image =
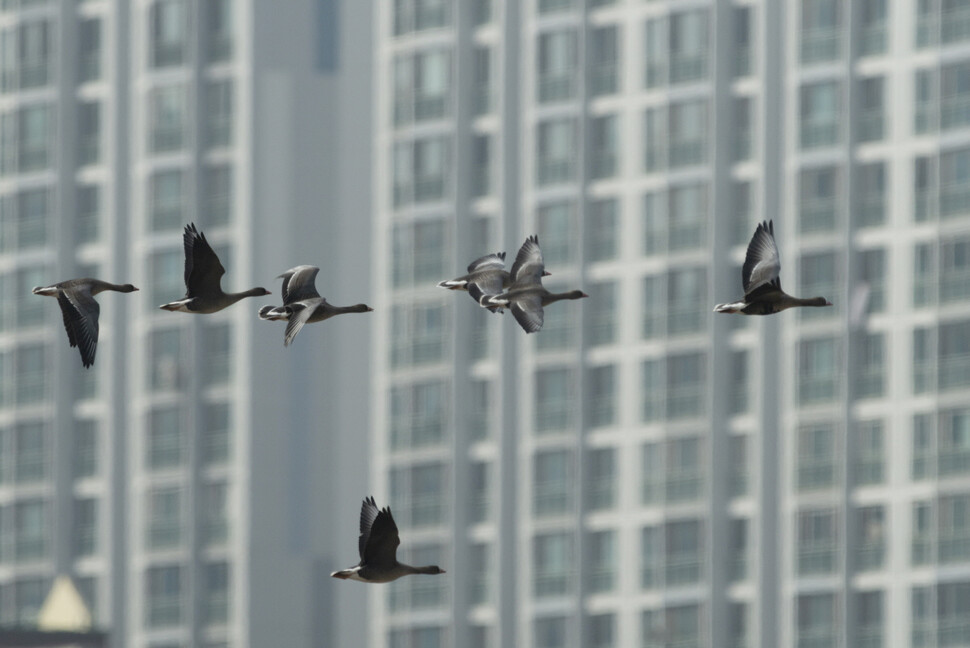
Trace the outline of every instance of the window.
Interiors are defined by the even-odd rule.
[[[36,500],[20,500],[13,506],[14,516],[14,555],[17,561],[39,560],[48,557],[49,548],[48,544],[49,526],[48,501],[38,499]]]
[[[839,81],[825,81],[807,84],[801,86],[800,113],[801,126],[800,135],[801,149],[810,149],[839,144],[840,136],[839,124],[841,117],[841,93]]]
[[[12,175],[18,173],[27,173],[47,169],[53,161],[54,139],[54,124],[52,108],[48,105],[35,104],[22,106],[0,115],[0,175]]]
[[[617,642],[616,618],[615,614],[598,614],[590,617],[587,619],[588,637],[583,645],[589,648],[616,648]]]
[[[863,485],[879,484],[885,481],[885,442],[884,427],[882,421],[875,420],[858,422],[854,425],[856,456],[856,466],[853,472],[856,484]]]
[[[710,39],[708,27],[708,13],[706,9],[700,9],[671,14],[669,19],[670,31],[669,35],[670,63],[669,79],[671,84],[701,80],[707,76],[708,50]]]
[[[451,263],[450,255],[446,255],[450,234],[447,221],[436,218],[407,223],[395,224],[393,232],[393,274],[392,279],[396,288],[425,283],[448,273]]]
[[[205,13],[207,53],[209,62],[222,62],[232,58],[233,50],[233,15],[232,8],[233,0],[206,0]]]
[[[706,401],[707,363],[706,354],[702,352],[696,353],[686,353],[667,356],[667,386],[666,395],[667,415],[668,419],[702,416],[706,409]]]
[[[535,427],[537,434],[560,431],[570,428],[573,422],[575,398],[575,383],[571,369],[566,368],[549,368],[536,371],[535,376]]]
[[[663,610],[648,610],[643,612],[641,620],[642,644],[643,648],[671,648],[675,647],[694,648],[702,645],[701,628],[705,627],[699,605],[694,604],[669,607]]]
[[[667,274],[667,335],[672,336],[700,332],[706,329],[708,318],[707,313],[710,309],[708,304],[707,275],[707,267],[672,270]]]
[[[227,484],[222,481],[203,485],[201,506],[203,515],[202,528],[202,546],[216,546],[224,544],[229,536],[229,489]]]
[[[182,621],[182,568],[176,565],[171,566],[157,566],[148,568],[145,573],[146,593],[146,626],[152,628],[178,626]]]
[[[597,531],[589,533],[587,537],[589,576],[589,591],[596,593],[609,592],[615,590],[617,574],[616,531]]]
[[[619,65],[621,44],[618,25],[609,25],[601,27],[594,27],[590,30],[589,55],[590,60],[588,85],[590,93],[594,96],[614,94],[619,91],[620,85]]]
[[[589,289],[590,299],[589,309],[587,310],[588,324],[586,339],[590,345],[595,346],[615,343],[618,325],[617,318],[617,287],[616,282],[611,281],[592,285]],[[613,414],[610,414],[612,420]]]
[[[817,594],[801,594],[797,596],[796,603],[797,612],[796,616],[797,622],[797,648],[810,648],[833,647],[838,645],[837,632],[839,624],[836,614],[837,605],[836,596],[831,593],[819,593]]]
[[[10,615],[17,625],[35,627],[40,609],[51,588],[51,578],[40,578],[22,577],[5,587],[7,595],[6,601],[10,601],[10,594],[16,605],[5,606],[4,615]],[[11,606],[12,610],[6,611]]]
[[[201,431],[202,438],[201,457],[203,464],[211,465],[224,463],[230,455],[230,429],[229,425],[230,407],[227,403],[206,403],[203,407],[203,427]]]
[[[798,529],[798,575],[807,575],[833,573],[836,569],[837,553],[837,517],[834,510],[811,510],[799,512],[797,517]]]
[[[883,594],[881,590],[857,592],[857,623],[856,638],[853,644],[862,648],[880,648],[883,644]]]
[[[23,484],[41,481],[49,474],[50,455],[47,424],[38,420],[37,422],[21,422],[16,424],[14,429],[16,442],[15,463],[15,479],[18,484]]]
[[[864,227],[880,225],[885,221],[886,193],[886,183],[885,162],[875,162],[860,165],[857,169],[858,193],[858,206],[853,210],[859,226]]]
[[[228,224],[231,220],[233,200],[233,167],[228,164],[221,164],[206,167],[204,172],[203,201],[207,224],[214,226]]]
[[[539,34],[537,45],[537,96],[540,103],[545,103],[565,100],[573,97],[576,91],[577,63],[577,36],[573,30],[561,30]]]
[[[662,443],[658,441],[645,443],[642,448],[641,471],[641,500],[644,504],[648,504],[660,502],[664,495],[664,487],[665,469]]]
[[[748,364],[748,351],[739,350],[731,352],[730,360],[731,366],[731,414],[741,414],[749,411],[750,391],[750,386]]]
[[[187,21],[184,0],[157,0],[151,7],[150,25],[151,63],[156,68],[181,65],[186,58],[188,36]]]
[[[575,173],[576,130],[574,118],[562,118],[540,122],[537,126],[537,148],[536,163],[537,183],[541,186],[571,181]]]
[[[912,546],[911,561],[913,565],[922,565],[930,563],[933,553],[933,512],[930,503],[917,501],[913,503],[912,516]]]
[[[863,571],[882,568],[886,551],[886,533],[885,510],[882,506],[867,506],[857,510],[857,520],[859,537],[856,551],[858,570]]]
[[[746,6],[735,6],[733,10],[734,28],[734,44],[735,48],[734,55],[735,67],[734,72],[737,77],[749,76],[753,67],[754,31],[753,27],[754,17],[754,7]]]
[[[648,108],[644,113],[644,123],[643,127],[644,137],[644,169],[648,173],[665,169],[668,163],[668,127],[665,108]]]
[[[2,91],[6,92],[41,87],[46,85],[51,81],[53,52],[51,35],[53,22],[45,19],[25,20],[6,31],[0,32],[0,53],[3,60],[2,81]]]
[[[753,105],[754,101],[750,96],[736,97],[733,102],[734,112],[734,146],[733,157],[734,161],[742,161],[751,159],[753,131]]]
[[[970,124],[970,62],[960,62],[943,65],[940,72],[940,130],[963,127]]]
[[[589,204],[586,215],[587,229],[586,235],[587,257],[588,261],[603,261],[615,259],[618,254],[619,208],[618,198],[607,198],[593,201]],[[590,291],[592,296],[594,291]]]
[[[645,24],[644,43],[645,87],[652,88],[660,86],[666,83],[668,78],[668,27],[666,18],[653,18],[647,20]]]
[[[538,10],[539,14],[556,12],[568,10],[574,6],[575,0],[537,0]]]
[[[941,477],[970,473],[970,410],[964,409],[951,409],[940,412],[939,417],[939,434],[938,445],[939,449],[938,464],[938,472]]]
[[[964,216],[970,211],[970,148],[964,148],[945,152],[940,154],[939,169],[940,195],[939,200],[939,213],[941,218],[948,218]]]
[[[172,229],[180,229],[183,223],[188,221],[186,205],[185,175],[182,169],[170,169],[154,172],[150,180],[151,190],[151,204],[150,209],[152,230],[157,231]]]
[[[53,188],[46,187],[32,189],[24,189],[15,194],[0,197],[0,243],[4,251],[18,251],[46,245],[48,241],[48,231],[54,204]],[[44,285],[47,280],[40,277],[36,283],[29,286],[20,285],[21,294],[25,297],[32,296],[32,285]],[[17,308],[37,311],[36,305],[31,303],[33,299],[21,301]],[[17,321],[23,323],[39,321],[32,316],[23,317],[18,312]],[[37,267],[36,271],[46,271]],[[25,272],[33,272],[36,270],[32,269]]]
[[[573,509],[574,470],[573,452],[565,450],[537,452],[534,458],[533,513],[538,517],[544,517],[567,514]]]
[[[575,204],[568,201],[559,201],[540,205],[537,209],[536,217],[538,230],[542,243],[542,253],[545,266],[550,267],[558,265],[571,263],[574,259],[577,252],[574,240],[577,229],[576,223],[577,217]],[[546,319],[551,314],[546,313]]]
[[[437,381],[396,386],[391,391],[391,424],[390,435],[391,447],[395,449],[407,449],[440,444],[445,437],[448,413],[445,382]]]
[[[18,378],[15,390],[16,404],[23,405],[42,402],[48,397],[50,385],[50,370],[48,354],[45,346],[32,345],[18,347],[15,352],[15,372]]]
[[[730,555],[729,572],[729,577],[732,582],[743,581],[748,578],[748,553],[750,520],[746,518],[734,518],[729,520]]]
[[[885,123],[885,77],[870,77],[861,79],[859,83],[860,103],[857,129],[859,141],[864,142],[876,141],[884,139]]]
[[[887,0],[863,0],[860,9],[860,25],[861,37],[859,43],[860,55],[876,55],[885,53],[887,42]]]
[[[394,0],[394,14],[393,31],[394,35],[400,35],[415,31],[421,31],[448,26],[451,20],[451,14],[452,2],[445,0]]]
[[[469,494],[468,519],[472,522],[483,522],[489,519],[491,504],[491,484],[492,464],[486,461],[470,463],[468,472]]]
[[[704,487],[704,475],[705,467],[703,461],[702,440],[698,437],[686,437],[667,440],[665,444],[666,458],[665,498],[668,503],[690,501],[696,500],[702,496]]]
[[[76,479],[96,476],[98,472],[98,456],[99,440],[98,423],[94,420],[80,420],[75,422],[74,437],[74,474]]]
[[[970,239],[961,239],[942,241],[940,245],[941,268],[939,282],[939,298],[941,302],[946,303],[965,300],[970,298],[970,286],[966,285],[970,277]]]
[[[938,561],[943,564],[970,561],[970,494],[940,496],[938,504],[939,510],[939,538]]]
[[[566,625],[568,620],[564,617],[553,617],[549,618],[537,618],[534,622],[534,641],[533,645],[537,648],[566,648],[567,644],[567,632]],[[539,0],[545,4],[551,5],[555,2],[563,5],[567,4],[570,0]]]
[[[841,55],[841,22],[842,0],[801,0],[801,63],[807,64],[835,60]]]
[[[405,526],[422,527],[438,525],[446,521],[445,497],[449,489],[444,466],[436,463],[427,463],[393,468],[390,475],[391,491],[391,506],[398,523]]]
[[[77,186],[76,203],[77,212],[76,216],[77,238],[79,243],[90,243],[98,240],[100,232],[101,194],[99,185],[92,184]]]
[[[206,141],[209,147],[219,147],[230,146],[233,141],[233,115],[234,111],[233,88],[233,82],[230,78],[207,82],[206,88]]]
[[[231,574],[230,565],[224,562],[207,563],[204,568],[203,617],[205,623],[209,625],[226,623],[229,617],[230,599],[230,579]]]
[[[80,82],[94,81],[101,77],[101,61],[102,39],[101,20],[97,18],[81,19],[78,24],[78,78]]]
[[[914,123],[913,127],[916,134],[927,134],[937,126],[938,110],[937,98],[939,91],[937,85],[938,77],[935,69],[916,69],[914,73]]]
[[[416,304],[405,306],[394,306],[393,311],[393,320],[396,325],[392,333],[391,348],[391,363],[393,367],[417,366],[441,361],[445,359],[446,349],[446,332],[451,332],[447,325],[447,314],[444,304],[440,303]]]
[[[472,140],[471,185],[471,196],[476,197],[488,195],[491,191],[493,186],[492,153],[492,135],[474,135]]]
[[[693,100],[677,103],[672,103],[669,107],[669,116],[670,120],[668,129],[669,145],[669,167],[673,168],[701,164],[707,161],[707,123],[708,105],[706,100]]]
[[[616,451],[612,448],[597,448],[589,451],[587,463],[587,488],[586,499],[588,508],[592,510],[602,510],[612,508],[616,502],[617,478]]]
[[[858,349],[859,357],[858,365],[859,369],[859,376],[856,383],[857,395],[862,398],[869,397],[881,397],[884,393],[885,372],[884,361],[885,350],[883,333],[867,333],[862,336]]]
[[[490,113],[492,109],[492,61],[490,48],[483,46],[477,46],[474,50],[473,85],[472,98],[474,115],[480,115]]]
[[[389,607],[393,610],[430,610],[441,607],[446,600],[448,580],[435,578],[433,579],[403,579],[389,586]],[[416,546],[404,552],[402,560],[410,564],[440,564],[444,555],[444,551],[441,545]],[[441,642],[429,643],[427,639],[417,639],[413,645],[424,646],[445,646]]]
[[[572,591],[575,561],[572,536],[567,533],[550,533],[536,536],[533,542],[534,592],[535,598],[543,598],[566,595]]]
[[[836,296],[840,294],[841,264],[841,254],[834,252],[804,253],[800,260],[799,269],[800,291],[806,296],[824,296],[837,303],[843,301]],[[819,320],[833,318],[841,309],[840,305],[826,308],[809,308],[801,309],[800,318],[804,320]]]
[[[487,380],[472,380],[470,387],[470,402],[468,408],[461,408],[465,415],[465,424],[472,439],[477,440],[485,439],[491,435],[495,415],[493,405],[494,401],[492,384]]]
[[[589,396],[587,404],[587,422],[590,427],[602,427],[614,424],[616,419],[616,395],[617,391],[616,380],[616,367],[612,365],[591,367],[587,371],[587,376],[589,387]]]
[[[800,492],[816,490],[833,486],[836,480],[836,432],[834,424],[813,424],[803,426],[798,430],[797,473],[797,487]]]
[[[393,177],[394,187],[394,204],[398,207],[414,203],[418,204],[440,200],[447,196],[450,185],[450,139],[444,135],[395,144]]]
[[[181,511],[181,493],[179,488],[175,487],[154,488],[147,494],[147,523],[146,544],[151,549],[163,549],[177,547],[181,542],[182,534]]]
[[[492,575],[495,569],[489,544],[484,543],[476,543],[469,546],[469,602],[474,605],[478,605],[490,602],[492,598]]]
[[[618,135],[618,115],[607,115],[592,118],[590,124],[590,149],[589,153],[590,167],[589,171],[591,179],[601,179],[616,176],[618,172],[619,162]]]
[[[149,425],[146,464],[149,469],[161,469],[174,467],[180,465],[183,460],[183,445],[181,429],[181,412],[175,405],[154,409],[149,416]]]
[[[699,248],[704,245],[706,238],[708,208],[707,204],[708,198],[706,183],[702,182],[693,183],[674,186],[669,190],[669,207],[667,228],[669,233],[669,239],[668,243],[670,251]]]
[[[78,140],[78,164],[81,166],[99,163],[101,155],[101,104],[95,100],[91,102],[83,102],[78,104],[78,130],[77,134]]]
[[[730,494],[735,496],[746,495],[749,489],[750,474],[748,453],[749,443],[749,436],[740,434],[729,437],[730,464],[729,481],[730,479],[729,490]]]
[[[451,75],[451,52],[446,49],[422,50],[413,55],[406,55],[396,58],[394,62],[394,123],[398,126],[416,122],[439,119],[450,114]]]
[[[970,40],[970,6],[963,0],[943,0],[940,18],[940,33],[943,44]]]
[[[702,576],[702,564],[704,553],[704,529],[700,520],[684,520],[665,523],[665,547],[666,551],[665,568],[665,582],[667,586],[673,586],[699,583]]]
[[[149,340],[149,349],[150,357],[148,383],[151,388],[156,391],[167,391],[174,390],[181,386],[183,381],[180,375],[179,365],[181,345],[181,329],[157,329],[151,332]]]
[[[755,213],[753,181],[739,180],[732,182],[730,200],[731,200],[732,230],[733,236],[732,245],[747,245],[755,227],[756,217]]]
[[[150,135],[149,148],[152,152],[159,153],[181,150],[185,144],[185,133],[188,120],[184,85],[173,85],[153,89],[150,94]]]
[[[970,384],[970,320],[961,322],[953,322],[940,325],[938,335],[938,389],[943,390],[956,389]]]
[[[204,327],[202,333],[204,348],[204,369],[202,379],[203,385],[207,387],[228,383],[232,375],[231,332],[231,325],[227,323],[221,324],[212,324]]]

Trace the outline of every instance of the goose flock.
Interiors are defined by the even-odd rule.
[[[579,289],[553,294],[542,285],[542,278],[548,275],[536,234],[524,241],[509,272],[505,270],[505,251],[482,256],[470,264],[465,275],[436,284],[443,289],[467,292],[481,307],[499,315],[509,308],[518,325],[528,334],[542,330],[545,307],[560,300],[580,300],[589,296]],[[748,246],[742,270],[743,300],[714,306],[714,312],[765,316],[795,307],[832,306],[825,297],[799,298],[784,293],[780,281],[780,260],[771,220],[759,224]],[[417,567],[398,562],[396,555],[401,540],[389,506],[379,510],[373,497],[366,497],[361,506],[358,545],[360,560],[356,566],[331,573],[334,578],[372,583],[386,583],[408,575],[446,573],[436,565]],[[226,272],[214,250],[192,222],[183,230],[185,297],[160,306],[161,310],[208,315],[222,310],[245,298],[272,294],[262,286],[236,293],[223,292],[220,281]],[[139,290],[131,284],[115,284],[92,278],[77,278],[33,289],[33,294],[57,297],[71,348],[78,347],[84,368],[93,366],[98,339],[100,307],[94,297],[104,291],[128,293]],[[285,321],[284,346],[289,346],[306,324],[324,321],[340,314],[371,312],[369,305],[333,306],[315,288],[319,267],[301,264],[281,273],[283,305],[260,307],[257,317],[270,321]]]

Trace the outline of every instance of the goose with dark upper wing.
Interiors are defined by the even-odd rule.
[[[542,286],[541,278],[547,274],[536,234],[528,237],[520,249],[510,272],[511,282],[506,292],[493,295],[486,295],[474,285],[469,286],[469,292],[484,307],[510,308],[516,320],[526,333],[533,333],[541,330],[544,320],[544,307],[559,300],[574,300],[589,297],[579,289],[560,293],[552,293]]]
[[[277,307],[266,305],[257,312],[260,319],[275,321],[288,321],[284,337],[284,346],[288,346],[306,323],[320,322],[340,314],[368,312],[374,310],[363,303],[350,306],[333,306],[320,296],[315,287],[315,279],[319,271],[318,267],[307,265],[301,265],[286,271],[277,278],[283,278],[282,287],[283,305]]]
[[[113,291],[127,293],[139,290],[131,284],[115,284],[91,278],[78,278],[60,282],[46,287],[33,287],[33,294],[56,297],[60,306],[70,345],[79,349],[83,366],[87,368],[93,365],[99,336],[99,318],[100,308],[94,296],[104,291]]]
[[[504,269],[506,255],[504,251],[483,256],[473,261],[467,268],[467,274],[450,280],[439,282],[438,287],[453,290],[468,291],[477,303],[481,300],[473,295],[497,295],[512,284],[511,274]],[[494,307],[487,307],[491,312],[502,312],[502,308]],[[544,271],[544,275],[551,274]]]
[[[818,307],[833,305],[825,297],[800,298],[789,295],[782,290],[779,277],[780,269],[779,252],[774,238],[773,221],[759,223],[748,247],[742,270],[742,282],[745,295],[743,301],[715,305],[714,312],[722,313],[740,313],[748,315],[766,315],[776,313],[794,307]]]
[[[237,293],[225,293],[221,287],[221,278],[226,272],[218,257],[203,235],[192,222],[184,227],[183,242],[185,258],[184,275],[186,294],[183,299],[159,306],[163,310],[202,314],[214,313],[234,304],[244,298],[271,294],[267,289],[260,287]]]
[[[398,529],[388,506],[379,510],[372,496],[363,499],[360,515],[360,531],[358,541],[360,560],[358,564],[350,568],[333,572],[332,577],[370,583],[387,583],[408,575],[419,574],[438,575],[446,572],[436,565],[417,567],[398,562],[396,555],[400,541]]]

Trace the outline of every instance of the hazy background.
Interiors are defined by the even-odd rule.
[[[69,575],[113,645],[143,647],[314,646],[614,648],[966,646],[970,634],[970,71],[970,2],[959,0],[454,0],[78,0],[5,0],[0,12],[0,625],[32,624],[55,576]],[[552,289],[582,288],[591,298],[549,307],[542,332],[527,337],[510,315],[489,315],[465,295],[435,288],[481,254],[505,250],[510,264],[527,234],[541,242]],[[713,304],[741,298],[740,265],[756,222],[774,219],[786,291],[828,297],[836,306],[757,318],[712,314]],[[359,502],[368,493],[392,507],[402,535],[401,560],[440,564],[448,574],[374,586],[336,581],[328,573],[355,563]],[[194,220],[223,258],[227,290],[263,285],[276,294],[200,318],[156,309],[183,294],[181,228]],[[30,288],[78,275],[136,284],[139,293],[103,295],[97,364],[87,371],[68,345],[54,301],[33,296]],[[376,310],[309,326],[284,350],[283,326],[256,320],[258,306],[280,302],[277,274],[299,263],[321,266],[317,287],[335,305],[366,302]]]

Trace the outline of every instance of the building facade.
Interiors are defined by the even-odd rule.
[[[367,411],[350,398],[366,386],[366,321],[305,331],[293,349],[282,349],[282,328],[257,321],[254,299],[204,318],[164,312],[157,305],[183,296],[183,224],[195,221],[222,258],[226,291],[262,285],[280,295],[276,275],[297,263],[321,265],[320,290],[336,303],[361,301],[369,288],[366,268],[334,286],[340,265],[366,257],[367,221],[342,215],[367,212],[367,191],[344,190],[369,172],[368,152],[358,147],[368,131],[367,107],[370,11],[364,4],[324,0],[291,2],[282,13],[273,4],[240,0],[4,0],[0,6],[0,224],[3,315],[0,350],[0,625],[30,624],[56,575],[70,574],[113,645],[150,648],[346,644],[364,600],[359,590],[334,601],[325,576],[341,558],[333,554],[339,532],[328,520],[357,514],[334,496],[336,467],[346,467],[345,485],[358,498],[367,484],[363,441]],[[55,302],[31,295],[31,288],[80,275],[138,285],[132,296],[102,295],[100,343],[95,365],[86,371],[68,346]],[[348,364],[339,381],[331,367]],[[360,36],[341,40],[342,29]]]
[[[970,637],[970,354],[970,301],[965,286],[970,258],[970,3],[959,0],[791,0],[522,0],[390,0],[377,3],[374,136],[375,301],[394,304],[375,313],[372,440],[376,489],[394,508],[407,558],[448,568],[449,578],[409,579],[371,596],[373,646],[691,647],[956,646]],[[504,250],[511,256],[531,233],[538,233],[553,288],[581,286],[591,298],[549,307],[542,332],[528,337],[510,320],[433,286],[482,254]],[[713,316],[712,306],[740,296],[740,265],[757,221],[774,220],[786,289],[802,296],[824,295],[837,305],[761,318]]]

